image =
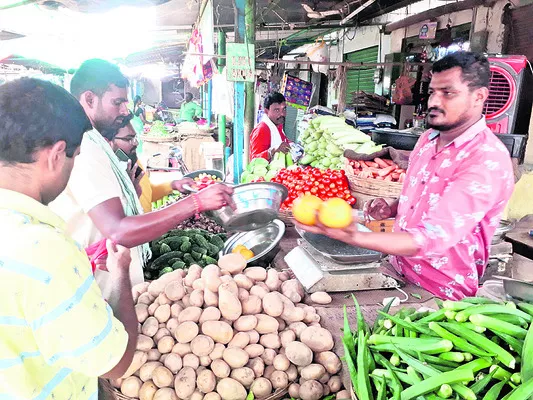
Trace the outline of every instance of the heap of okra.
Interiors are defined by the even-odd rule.
[[[533,305],[526,303],[500,303],[480,297],[465,298],[461,301],[439,301],[439,310],[418,312],[412,308],[403,308],[394,315],[390,313],[390,304],[378,313],[378,317],[372,327],[366,323],[356,300],[353,296],[357,315],[357,331],[351,331],[345,305],[343,334],[344,358],[355,394],[359,400],[379,400],[390,399],[399,400],[422,399],[435,400],[446,399],[521,400],[533,398]]]

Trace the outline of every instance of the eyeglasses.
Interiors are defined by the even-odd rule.
[[[121,140],[130,144],[134,145],[139,143],[138,140],[139,139],[135,136],[131,137],[116,137],[113,139]]]

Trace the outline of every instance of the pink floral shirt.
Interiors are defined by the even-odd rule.
[[[487,265],[492,237],[499,224],[501,215],[514,189],[514,175],[510,156],[505,146],[490,130],[483,118],[447,146],[437,151],[438,131],[429,130],[422,135],[410,157],[410,163],[401,196],[394,230],[412,233],[419,247],[419,252],[413,257],[392,257],[391,261],[395,268],[410,281],[439,297],[457,300],[476,293],[479,281]]]

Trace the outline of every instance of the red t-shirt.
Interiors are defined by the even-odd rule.
[[[250,137],[250,160],[257,158],[264,158],[270,162],[269,151],[271,144],[271,134],[270,129],[265,122],[260,122],[253,130]],[[278,129],[282,142],[290,142],[286,136],[283,132],[283,126],[279,124]]]

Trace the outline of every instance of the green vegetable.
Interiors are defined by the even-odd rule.
[[[443,307],[446,309],[453,311],[460,311],[468,308],[473,306],[471,303],[458,301],[453,301],[447,300],[443,302]]]
[[[521,353],[522,359],[522,376],[524,381],[528,381],[533,379],[533,328],[533,324],[531,324],[528,330],[528,332],[524,341],[523,346]],[[518,306],[523,308],[523,302]],[[519,351],[516,348],[515,351]]]
[[[190,242],[191,241],[185,241],[181,244],[180,249],[183,253],[186,253],[190,251],[192,246]]]
[[[476,395],[482,392],[487,386],[493,378],[495,373],[496,373],[496,370],[494,370],[487,375],[486,375],[481,379],[475,383],[471,386],[471,389]]]
[[[457,352],[445,352],[447,353],[442,353],[439,355],[439,359],[440,358],[447,361],[453,361],[451,362],[461,363],[465,361],[465,358],[463,353]]]
[[[183,254],[182,252],[176,251],[171,251],[173,252],[166,253],[162,255],[153,261],[151,265],[151,269],[155,270],[160,268],[161,267],[162,267],[172,259],[175,258],[181,258]]]
[[[213,264],[215,265],[217,264],[217,260],[207,255],[202,257],[202,262],[203,260],[206,264],[207,265]]]
[[[487,328],[493,331],[497,331],[522,339],[526,338],[527,331],[522,328],[507,322],[490,317],[486,315],[475,314],[470,316],[470,320],[473,324]]]
[[[208,248],[209,244],[209,242],[202,236],[198,234],[194,234],[196,235],[193,235],[192,239],[197,245],[201,247]]]
[[[207,249],[207,254],[212,257],[217,257],[220,250],[220,248],[216,246],[209,243],[208,243],[206,247]]]
[[[444,384],[460,383],[461,382],[470,381],[474,379],[472,372],[467,370],[454,370],[449,372],[445,372],[436,376],[431,377],[404,390],[401,394],[401,400],[409,400],[431,392],[439,388]]]
[[[489,354],[475,346],[471,344],[466,340],[455,335],[451,333],[444,328],[437,322],[429,322],[429,329],[436,333],[439,336],[444,339],[451,341],[457,349],[474,354],[481,356],[485,356],[489,355]]]
[[[506,381],[502,381],[502,382],[496,384],[492,386],[482,399],[484,400],[498,400],[500,394],[502,390],[506,383]]]
[[[509,314],[524,318],[527,322],[531,322],[533,317],[523,311],[511,308],[504,305],[496,304],[489,304],[485,305],[479,305],[468,308],[459,312],[456,316],[456,321],[460,322],[464,322],[468,320],[471,315],[478,314],[488,315],[493,314]]]
[[[168,244],[162,243],[160,249],[160,254],[163,254],[171,252],[172,250]]]
[[[213,245],[216,246],[220,249],[222,249],[224,246],[224,242],[219,236],[215,235],[214,235],[210,238],[209,242]]]
[[[207,255],[207,249],[201,247],[196,245],[192,245],[190,250],[201,254],[202,256]]]
[[[179,260],[177,261],[175,261],[172,265],[172,269],[175,270],[179,269],[183,269],[186,265],[183,261]]]
[[[196,264],[196,262],[190,253],[187,253],[183,255],[183,260],[188,266]]]
[[[515,390],[513,392],[508,398],[507,400],[524,400],[528,399],[532,396],[533,392],[533,378],[532,378],[522,384]]]
[[[437,393],[437,395],[441,397],[442,398],[446,399],[451,397],[453,393],[453,391],[450,385],[446,384],[442,384]]]
[[[439,338],[430,338],[426,339],[420,338],[414,338],[392,337],[381,335],[376,335],[372,334],[369,339],[369,344],[393,344],[401,348],[411,349],[417,351],[429,354],[438,354],[449,351],[453,348],[453,344],[451,341]]]
[[[202,254],[193,250],[191,250],[191,255],[196,262],[201,260],[202,258]]]
[[[172,272],[173,270],[173,268],[171,267],[166,267],[162,269],[161,269],[159,273],[159,277],[160,277],[165,274],[169,272]]]

